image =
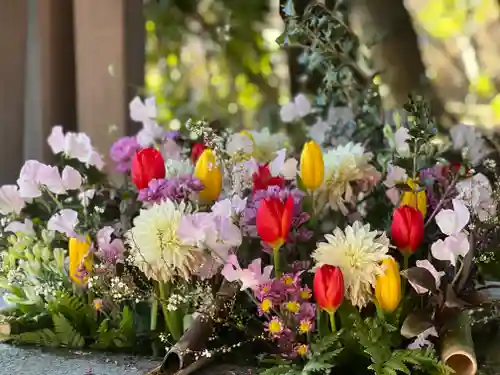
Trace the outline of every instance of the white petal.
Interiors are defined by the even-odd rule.
[[[408,177],[405,170],[403,168],[389,164],[386,179],[384,182],[384,185],[389,188],[395,187],[396,183],[401,183],[406,181]]]
[[[0,189],[0,213],[6,215],[12,213],[19,214],[25,206],[25,201],[21,196],[17,185],[3,185]]]
[[[280,112],[280,116],[281,120],[285,123],[290,123],[294,121],[298,116],[298,114],[294,103],[290,102],[281,107]]]
[[[129,104],[129,113],[130,117],[133,121],[140,122],[144,122],[147,118],[148,120],[148,113],[146,107],[143,103],[140,97],[136,96],[132,100]]]
[[[52,129],[51,134],[48,136],[47,141],[53,153],[56,154],[62,153],[64,151],[65,143],[65,138],[62,127],[60,126],[54,126]]]
[[[304,117],[311,113],[312,109],[310,102],[304,94],[299,94],[295,97],[294,101],[297,114],[300,117]]]
[[[405,154],[409,152],[409,146],[407,142],[410,138],[409,134],[408,129],[404,128],[405,127],[400,127],[394,134],[394,139],[396,150],[401,154]]]
[[[82,177],[78,171],[72,167],[71,166],[67,166],[63,169],[62,174],[62,182],[64,187],[68,190],[79,190],[82,184]]]
[[[48,190],[55,194],[63,194],[67,191],[64,187],[62,179],[57,168],[58,167],[45,165],[39,169],[39,183],[46,186]]]
[[[18,233],[23,233],[29,235],[34,235],[35,233],[33,226],[33,222],[29,219],[25,219],[24,223],[19,221],[14,221],[10,223],[5,227],[5,231],[9,232]]]
[[[278,151],[277,150],[275,158],[270,162],[269,167],[270,172],[272,176],[276,176],[280,175],[284,165],[286,157],[286,149],[282,149]]]
[[[457,220],[457,216],[454,210],[448,209],[442,209],[435,217],[436,222],[441,231],[445,234],[449,236],[459,232],[458,227]]]
[[[68,209],[61,210],[50,218],[47,224],[47,229],[59,232],[65,234],[69,237],[78,237],[74,230],[78,222],[78,215],[76,211]]]
[[[296,178],[298,171],[298,161],[294,158],[290,158],[288,159],[287,159],[282,168],[281,172],[283,176],[286,180],[293,180]]]
[[[470,220],[470,214],[469,210],[465,205],[463,201],[458,199],[453,199],[452,202],[455,214],[456,214],[457,232],[459,232],[464,229],[469,222]]]
[[[449,248],[450,242],[445,240],[438,240],[432,244],[431,247],[431,252],[434,258],[445,261],[450,261],[453,266],[457,265],[456,264],[456,259],[451,249]]]

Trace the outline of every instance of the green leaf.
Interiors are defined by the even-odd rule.
[[[54,330],[59,341],[61,345],[70,348],[81,348],[85,345],[85,341],[83,337],[79,334],[68,320],[62,313],[53,315]]]
[[[54,348],[60,346],[60,343],[55,333],[51,330],[46,328],[46,329],[39,330],[30,332],[25,332],[15,336],[13,336],[14,341],[18,343],[28,344]]]
[[[406,338],[411,338],[415,337],[429,328],[433,326],[433,323],[427,313],[423,311],[418,311],[409,314],[404,321],[401,328],[401,335]]]

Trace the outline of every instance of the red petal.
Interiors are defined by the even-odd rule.
[[[294,202],[293,197],[289,195],[286,201],[282,212],[281,221],[281,238],[285,241],[290,231],[294,212]]]
[[[276,204],[275,199],[264,199],[260,204],[257,211],[256,224],[257,231],[261,239],[265,242],[269,243],[273,243],[277,241],[280,237],[280,225],[279,227],[280,220],[280,211]]]
[[[394,243],[399,249],[405,249],[408,245],[409,235],[409,231],[407,219],[405,212],[406,205],[405,207],[396,208],[393,213],[393,217],[391,227],[391,233],[392,239]]]
[[[422,214],[417,210],[415,208],[411,214],[410,231],[410,235],[408,241],[410,249],[414,252],[420,245],[423,239],[424,235],[424,219]]]

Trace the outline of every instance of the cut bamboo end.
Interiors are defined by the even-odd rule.
[[[443,355],[443,360],[447,366],[454,370],[454,375],[475,375],[478,369],[477,366],[477,361],[473,353],[465,350],[458,350],[451,352],[446,356]]]

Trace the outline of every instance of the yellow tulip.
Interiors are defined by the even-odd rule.
[[[378,305],[384,312],[391,313],[398,307],[401,299],[401,280],[398,263],[391,257],[382,261],[382,266],[384,269],[384,274],[377,276],[375,286],[375,295]]]
[[[88,276],[82,277],[78,271],[83,261],[84,262],[84,266],[87,272],[90,272],[92,268],[92,260],[88,253],[90,246],[90,240],[88,237],[86,241],[81,241],[76,238],[70,238],[69,243],[69,271],[70,277],[74,283],[81,285],[85,283]]]
[[[411,179],[406,182],[413,191],[407,191],[403,192],[400,205],[402,206],[405,205],[418,209],[422,214],[425,218],[427,211],[427,201],[426,194],[424,190],[420,191],[417,191],[419,187],[418,183]]]
[[[222,187],[222,173],[220,169],[217,165],[217,161],[213,150],[209,149],[205,149],[198,160],[195,167],[194,176],[200,180],[203,184],[204,188],[200,193],[201,200],[207,202],[211,202],[217,199],[220,194]]]
[[[315,190],[323,183],[324,175],[324,162],[322,153],[319,145],[313,141],[305,143],[301,154],[300,165],[301,180],[306,188],[310,190]]]

